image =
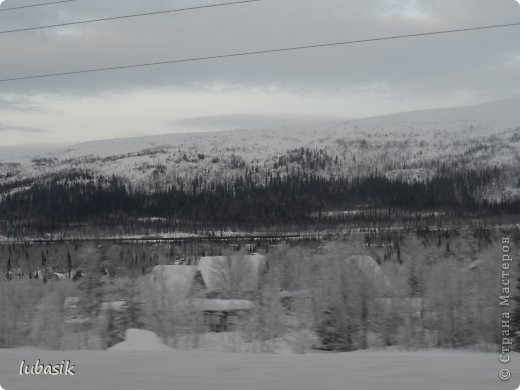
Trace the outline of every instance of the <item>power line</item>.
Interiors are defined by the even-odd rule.
[[[17,29],[0,31],[0,34],[5,34],[12,33],[35,30],[46,29],[60,27],[83,24],[107,21],[124,19],[155,15],[203,9],[210,8],[214,8],[234,5],[238,5],[263,1],[265,0],[241,0],[231,2],[206,5],[189,7],[142,13],[133,14],[111,17],[102,18],[79,21],[33,27],[29,27]],[[76,0],[67,0],[70,1],[78,1]]]
[[[5,8],[1,8],[0,11],[1,12],[11,11],[16,10],[29,8],[40,7],[44,6],[57,4],[64,3],[80,1],[81,0],[60,0],[62,1],[57,1],[42,3],[28,5],[13,7]]]
[[[5,82],[32,79],[63,76],[125,69],[143,67],[171,64],[219,59],[275,53],[338,46],[399,39],[437,35],[491,29],[520,26],[520,22],[514,23],[484,26],[445,30],[431,32],[400,35],[382,37],[348,41],[317,44],[280,48],[245,52],[232,53],[217,55],[187,58],[146,63],[97,68],[48,74],[34,75],[0,79],[0,82]]]

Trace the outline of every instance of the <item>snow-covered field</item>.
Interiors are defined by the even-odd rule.
[[[508,368],[514,373],[510,383],[501,383],[496,375],[501,368],[495,354],[439,351],[423,352],[362,352],[339,354],[278,355],[242,354],[229,354],[193,351],[117,351],[52,352],[32,350],[0,350],[0,383],[6,390],[109,389],[219,390],[433,390],[483,390],[516,389],[520,381],[520,355],[513,355],[513,361]],[[44,362],[59,362],[70,359],[76,366],[76,377],[20,377],[18,373],[21,360],[34,361],[39,358]]]

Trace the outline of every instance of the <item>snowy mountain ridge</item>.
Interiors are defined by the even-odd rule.
[[[426,179],[440,163],[459,168],[495,167],[513,169],[519,165],[520,159],[520,97],[473,106],[411,112],[347,121],[334,121],[256,129],[239,129],[215,132],[172,134],[85,142],[56,150],[38,157],[0,157],[0,182],[8,183],[28,179],[39,179],[75,169],[89,172],[95,175],[116,175],[126,178],[133,183],[146,185],[150,180],[164,184],[170,183],[174,177],[189,177],[200,175],[207,177],[236,176],[245,169],[264,168],[284,170],[307,169],[294,156],[294,151],[303,148],[318,151],[337,163],[316,168],[317,173],[355,177],[377,171],[390,177]]]

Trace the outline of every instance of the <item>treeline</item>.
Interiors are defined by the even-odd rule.
[[[325,211],[357,210],[368,212],[375,210],[401,210],[405,212],[434,211],[439,210],[453,216],[510,214],[520,212],[520,201],[503,200],[497,203],[492,203],[482,198],[483,189],[489,189],[497,175],[494,170],[470,171],[441,171],[432,178],[422,182],[409,182],[397,179],[390,179],[376,173],[368,176],[351,179],[343,177],[325,177],[301,172],[297,174],[283,176],[278,173],[268,174],[262,181],[253,172],[218,183],[199,176],[190,180],[178,181],[176,185],[154,191],[132,187],[126,180],[116,177],[57,177],[47,181],[34,184],[28,189],[8,194],[0,202],[0,213],[4,227],[25,221],[45,226],[55,226],[92,221],[119,224],[131,218],[163,217],[171,221],[203,221],[208,227],[251,226],[266,226],[280,224],[301,224],[325,217]]]

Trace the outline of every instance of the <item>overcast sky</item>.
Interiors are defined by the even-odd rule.
[[[189,63],[34,80],[0,83],[0,145],[46,142],[75,142],[85,140],[236,127],[264,126],[334,118],[356,118],[410,110],[471,104],[520,95],[520,26],[502,29],[370,43],[286,53]],[[185,58],[273,48],[514,22],[520,22],[520,7],[515,0],[266,0],[254,3],[36,31],[0,34],[0,78]],[[10,29],[230,1],[224,0],[80,0],[75,2],[0,13],[0,31]],[[1,8],[43,2],[38,0],[5,0]]]

